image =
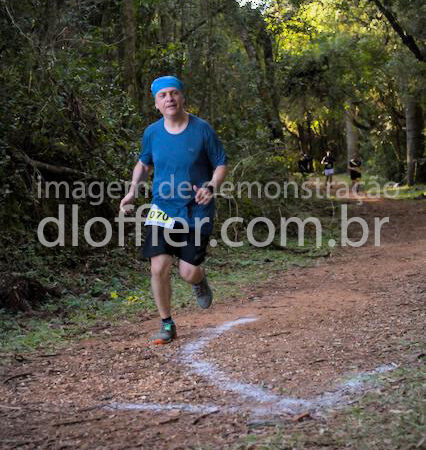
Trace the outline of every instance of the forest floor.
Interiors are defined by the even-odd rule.
[[[72,343],[55,352],[40,351],[13,359],[0,369],[0,449],[128,449],[231,448],[300,449],[341,448],[368,449],[421,448],[424,443],[424,416],[421,412],[422,395],[420,375],[423,369],[426,284],[426,204],[424,200],[365,199],[362,203],[353,202],[351,211],[372,225],[375,217],[390,216],[390,223],[383,225],[381,246],[376,248],[370,238],[365,246],[357,248],[342,247],[313,266],[272,272],[267,281],[247,287],[244,297],[214,303],[210,310],[200,311],[194,306],[177,312],[178,339],[168,346],[152,346],[148,340],[158,327],[158,319],[149,319],[140,323],[124,322],[118,325],[106,325],[92,338]]]

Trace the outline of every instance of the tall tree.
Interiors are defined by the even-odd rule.
[[[123,34],[124,38],[123,43],[123,70],[124,80],[129,96],[136,102],[138,102],[138,86],[136,76],[135,60],[136,48],[136,16],[134,4],[134,0],[123,0],[122,9],[122,18]]]
[[[359,157],[359,143],[358,128],[354,125],[354,121],[356,110],[353,104],[350,102],[345,110],[345,124],[346,132],[347,154],[347,159],[348,163],[353,158]]]
[[[251,10],[249,6],[242,8],[235,6],[231,14],[228,15],[228,21],[241,39],[248,56],[252,71],[252,75],[255,81],[258,94],[264,107],[264,113],[273,139],[283,139],[283,125],[280,118],[279,105],[280,99],[275,77],[275,66],[274,62],[272,37],[266,28],[266,24],[264,18],[259,10]]]
[[[370,0],[370,2],[376,5],[379,10],[387,20],[394,30],[398,35],[403,43],[419,61],[424,62],[426,61],[425,55],[420,48],[413,35],[408,32],[401,24],[396,15],[391,9],[391,5],[387,6],[385,2],[382,3],[380,0]],[[392,3],[388,1],[387,4]]]
[[[406,116],[407,155],[407,184],[412,185],[417,181],[425,181],[422,176],[424,171],[422,158],[423,154],[423,133],[424,124],[422,108],[417,99],[413,97],[409,97],[406,102],[405,108]]]

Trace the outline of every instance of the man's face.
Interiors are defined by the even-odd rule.
[[[182,114],[184,106],[184,98],[182,92],[174,87],[166,88],[161,90],[156,94],[155,99],[155,105],[162,115],[172,117]]]

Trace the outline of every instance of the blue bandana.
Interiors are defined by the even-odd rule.
[[[156,79],[152,82],[151,87],[152,96],[155,97],[156,93],[165,88],[173,87],[181,91],[183,90],[184,86],[182,82],[177,78],[173,76],[164,76]]]

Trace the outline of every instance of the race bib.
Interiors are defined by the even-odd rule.
[[[174,227],[175,221],[172,217],[170,217],[163,211],[158,208],[157,205],[153,204],[150,209],[145,222],[145,226],[150,225],[154,225],[162,227],[171,229]]]

